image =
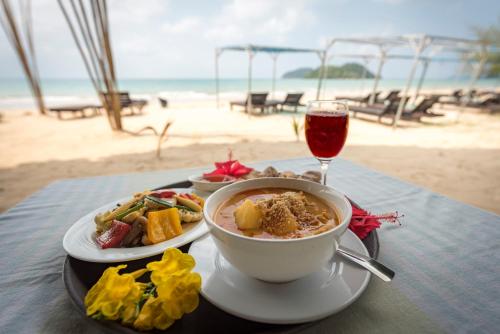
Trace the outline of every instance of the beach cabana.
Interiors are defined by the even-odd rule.
[[[415,77],[416,71],[419,64],[423,66],[421,74],[415,93],[417,95],[423,84],[428,67],[431,61],[435,60],[444,61],[461,61],[465,58],[472,62],[474,55],[479,54],[479,59],[475,70],[467,88],[469,92],[473,89],[475,84],[482,73],[489,52],[497,52],[498,49],[481,41],[467,39],[420,34],[389,37],[340,38],[334,38],[330,40],[325,49],[325,58],[330,59],[336,55],[327,56],[331,48],[338,44],[346,43],[364,45],[370,45],[376,47],[379,52],[378,57],[379,61],[373,85],[372,94],[369,102],[371,105],[374,101],[374,95],[377,89],[383,67],[387,60],[396,58],[413,60],[406,84],[402,94],[400,102],[393,120],[393,125],[395,128],[403,112],[410,88]],[[435,55],[442,52],[446,52],[459,55],[459,58],[443,58],[437,59]],[[399,49],[410,50],[410,54],[403,54],[395,55],[388,52],[394,49]]]
[[[258,53],[265,53],[270,55],[273,62],[272,79],[272,91],[271,96],[274,97],[276,78],[276,66],[279,55],[283,53],[310,53],[317,54],[320,60],[322,69],[326,61],[325,50],[319,49],[312,49],[288,47],[262,46],[249,44],[247,45],[237,45],[221,47],[215,49],[215,71],[216,97],[217,109],[219,106],[219,59],[222,53],[229,51],[242,52],[246,52],[248,55],[248,86],[247,90],[248,92],[247,96],[250,96],[252,89],[252,61],[254,56]],[[321,83],[323,79],[323,75],[319,75],[318,81],[317,98],[319,98],[321,87]],[[249,104],[248,109],[251,109],[251,99],[247,99]]]

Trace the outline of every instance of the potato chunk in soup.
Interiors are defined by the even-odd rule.
[[[234,211],[235,222],[239,229],[243,230],[252,229],[259,229],[262,224],[262,213],[258,206],[254,204],[251,200],[247,199]]]

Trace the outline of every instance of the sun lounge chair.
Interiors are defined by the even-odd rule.
[[[372,93],[367,94],[369,95],[363,96],[354,97],[342,96],[336,96],[336,99],[341,99],[355,102],[362,103],[368,103],[372,94]],[[378,97],[381,93],[380,91],[375,93],[375,99],[376,101]]]
[[[142,113],[142,109],[147,105],[147,100],[141,99],[131,99],[129,93],[127,92],[119,92],[120,99],[120,103],[123,109],[124,108],[129,108],[131,112],[131,114],[134,114],[134,109],[137,109],[139,113]]]
[[[144,106],[147,105],[147,100],[141,99],[131,99],[129,93],[127,92],[118,92],[120,101],[120,103],[122,110],[126,108],[127,108],[131,111],[130,115],[134,115],[135,113],[135,109],[141,114]],[[104,97],[108,100],[110,100],[110,95],[107,93],[103,93]]]
[[[499,93],[493,90],[482,90],[480,91],[476,91],[475,96],[480,97],[485,95],[494,94],[492,95],[498,94],[499,94]]]
[[[397,106],[395,99],[386,104],[377,103],[372,105],[362,106],[352,106],[348,109],[353,112],[353,116],[356,117],[357,113],[367,114],[369,115],[378,116],[378,121],[380,122],[383,116],[392,112],[396,110]]]
[[[414,108],[410,109],[405,109],[402,114],[400,118],[407,120],[415,120],[419,121],[423,117],[441,117],[445,115],[428,111],[433,107],[433,105],[439,101],[439,96],[433,96],[426,98],[422,99]]]
[[[81,104],[75,104],[77,105],[72,105],[58,106],[49,108],[49,111],[57,113],[57,115],[58,119],[62,119],[62,113],[64,112],[68,112],[73,114],[74,115],[78,113],[79,113],[82,118],[86,118],[85,110],[88,109],[92,109],[94,113],[94,115],[100,114],[100,109],[103,107],[99,105]]]
[[[162,108],[168,108],[168,100],[163,98],[161,98],[159,97],[158,99]]]
[[[300,106],[304,106],[306,105],[300,103],[300,101],[304,93],[288,93],[285,98],[284,100],[270,100],[266,101],[266,104],[271,107],[275,108],[275,106],[279,106],[279,110],[283,112],[284,106],[293,107],[294,111],[297,112],[297,108]]]
[[[389,116],[395,117],[399,104],[399,100],[393,99],[385,104],[378,104],[361,107],[354,106],[349,108],[354,114],[355,117],[357,113],[361,113],[371,115],[378,116],[378,121],[381,122],[382,117]],[[445,116],[442,114],[438,114],[430,112],[429,110],[438,100],[438,96],[433,96],[435,97],[425,98],[418,104],[414,108],[410,109],[405,109],[402,114],[401,118],[408,120],[416,120],[420,121],[421,117],[436,117]]]
[[[464,95],[463,94],[462,89],[454,90],[451,94],[447,95],[440,95],[439,100],[438,102],[444,104],[457,105],[461,104],[461,100]]]
[[[398,100],[399,100],[399,96],[400,90],[390,90],[385,96],[385,97],[380,98],[380,96],[376,98],[376,103],[385,103],[394,102]]]
[[[276,110],[277,103],[275,103],[271,101],[267,101],[267,99],[268,93],[252,93],[250,94],[251,98],[251,102],[252,108],[256,109],[260,109],[262,113],[267,109],[271,107]],[[230,104],[230,109],[233,110],[233,106],[240,106],[244,107],[244,112],[248,112],[247,108],[248,106],[248,95],[246,101],[231,101]]]
[[[496,93],[488,93],[490,94],[485,94],[480,96],[480,97],[475,100],[463,104],[463,106],[471,108],[486,109],[497,111],[499,107],[500,103],[500,94]]]

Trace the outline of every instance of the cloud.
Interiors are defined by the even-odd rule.
[[[253,43],[257,44],[305,47],[322,47],[329,38],[336,37],[387,35],[416,32],[424,30],[429,33],[460,35],[472,37],[466,25],[495,24],[498,15],[491,10],[496,3],[492,0],[488,0],[491,5],[480,7],[464,2],[454,6],[440,2],[397,0],[366,0],[361,4],[346,0],[214,0],[210,1],[194,0],[175,1],[169,0],[108,0],[111,30],[111,38],[117,73],[120,79],[133,77],[140,78],[190,78],[209,77],[213,75],[214,47],[223,45]],[[84,66],[56,0],[33,0],[34,35],[38,62],[42,77],[87,77]],[[23,77],[22,71],[17,58],[4,33],[0,30],[0,77]],[[246,77],[247,55],[240,53],[222,56],[221,73],[223,77]],[[278,64],[278,73],[301,66],[317,66],[317,56],[308,54],[300,55],[281,55]],[[254,77],[270,77],[272,63],[268,55],[260,54],[254,59]],[[345,53],[378,52],[374,47],[364,49],[357,45],[338,44],[331,52]],[[453,14],[443,17],[442,13],[454,9]],[[398,76],[400,69],[395,67],[395,72]]]
[[[269,43],[284,43],[290,40],[290,35],[294,30],[298,29],[302,26],[306,26],[314,22],[314,14],[306,8],[307,2],[302,0],[294,0],[286,2],[286,7],[282,1],[272,0],[265,1],[261,0],[252,1],[234,0],[223,7],[219,15],[213,18],[212,23],[205,34],[206,38],[214,40],[219,44],[230,43],[240,43],[244,41],[256,43],[260,41],[265,41]]]
[[[111,0],[108,5],[108,10],[110,17],[114,24],[119,24],[122,26],[130,26],[135,28],[139,27],[139,28],[152,20],[154,21],[168,14],[171,9],[170,1],[162,0],[150,0],[146,1],[128,0]]]
[[[226,44],[242,44],[247,43],[301,46],[316,46],[314,41],[301,43],[297,35],[317,24],[317,19],[310,3],[305,0],[291,0],[286,3],[276,0],[258,0],[252,1],[230,0],[207,4],[201,3],[152,0],[141,2],[134,0],[112,0],[107,2],[111,28],[111,40],[117,73],[120,78],[133,77],[204,77],[212,75],[214,47]],[[60,9],[55,0],[38,0],[33,3],[36,48],[42,77],[87,77],[84,66]],[[6,45],[4,36],[0,36],[0,75],[15,76],[21,73],[17,60],[9,45]],[[240,76],[241,59],[236,55],[224,59],[228,74]],[[263,61],[263,66],[267,66],[268,59],[264,57],[257,57],[256,62]],[[256,66],[257,75],[260,69]]]
[[[168,34],[182,34],[196,32],[200,26],[201,22],[199,18],[195,17],[187,17],[171,24],[163,24],[161,28],[162,31]]]

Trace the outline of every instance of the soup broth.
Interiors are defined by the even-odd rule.
[[[285,239],[306,237],[327,231],[339,224],[338,216],[333,208],[314,195],[304,192],[281,188],[264,188],[251,190],[239,193],[222,203],[216,211],[214,219],[216,224],[229,231],[247,236],[266,239],[273,238]],[[258,226],[246,227],[246,220],[259,221]],[[237,218],[238,210],[249,209],[238,216],[239,222]],[[260,218],[255,218],[256,214]]]

